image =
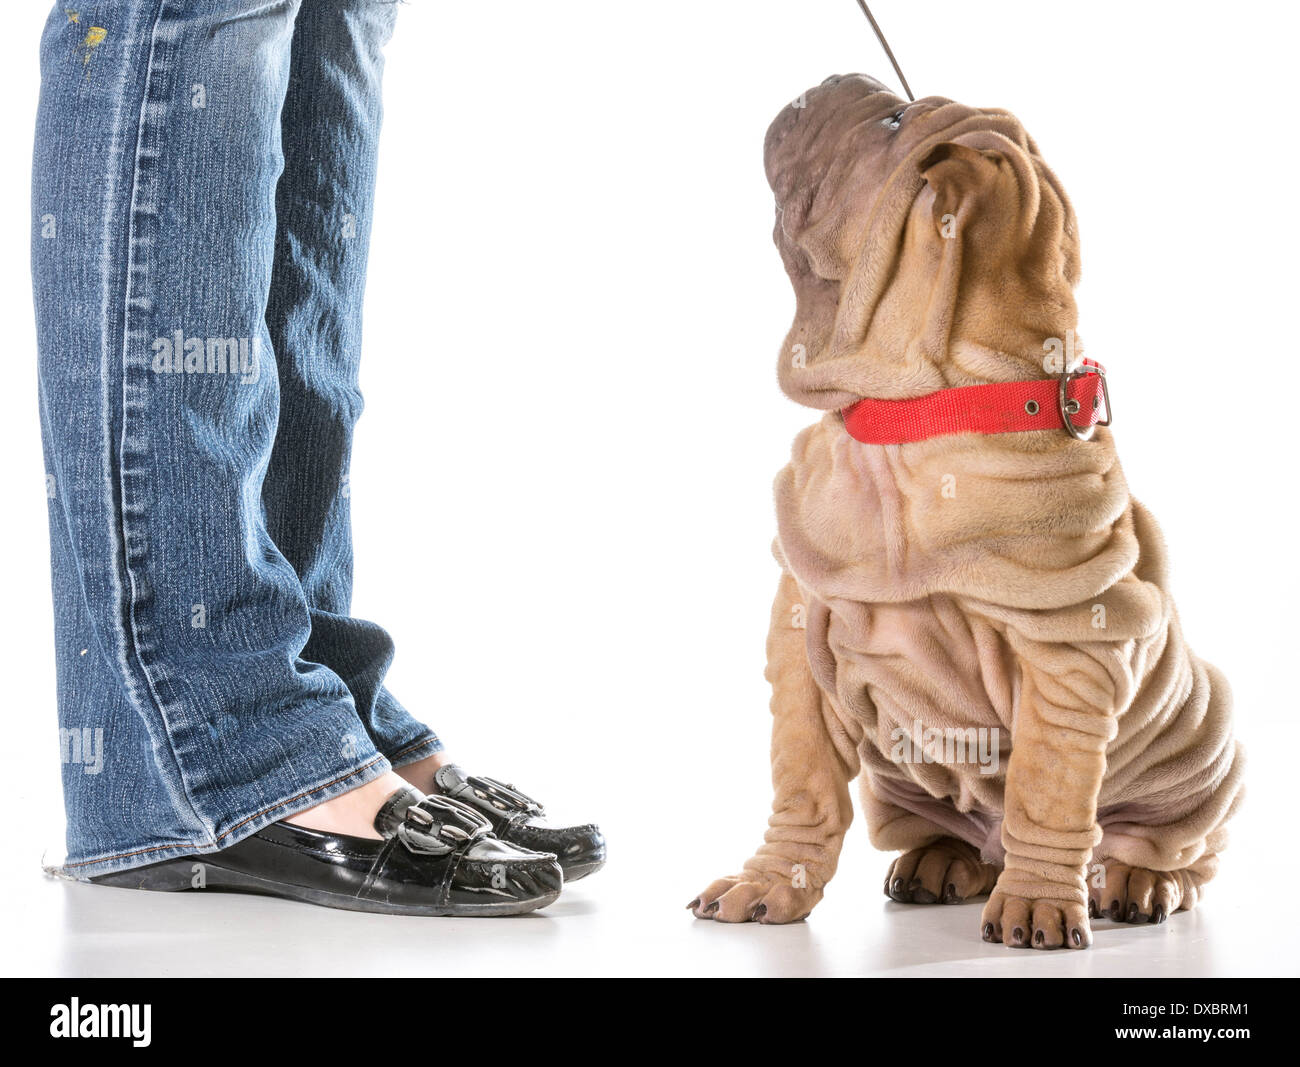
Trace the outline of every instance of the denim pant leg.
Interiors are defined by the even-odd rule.
[[[280,378],[280,421],[263,489],[269,534],[299,575],[311,614],[311,636],[303,655],[330,668],[347,684],[374,746],[396,765],[438,752],[442,744],[429,728],[411,716],[381,684],[395,650],[387,633],[375,624],[351,617],[353,558],[350,524],[348,471],[354,427],[363,407],[358,382],[364,288],[374,198],[377,151],[380,131],[383,48],[391,36],[398,6],[393,0],[307,0],[297,16],[281,123],[284,169],[276,193],[276,246],[266,318]]]
[[[298,575],[267,533],[262,491],[279,412],[279,380],[265,320],[275,241],[275,190],[282,167],[280,128],[298,0],[103,0],[71,7],[59,2],[48,20],[41,46],[42,87],[35,152],[33,261],[41,411],[49,504],[69,872],[83,877],[228,846],[263,826],[378,776],[390,766],[371,741],[342,678],[302,654],[310,634],[310,612]]]

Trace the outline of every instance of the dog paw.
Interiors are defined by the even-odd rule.
[[[906,852],[893,861],[886,875],[884,893],[899,903],[934,904],[958,904],[971,897],[990,892],[996,881],[998,869],[982,861],[977,850],[965,842],[952,838],[942,838],[923,847]]]
[[[1186,871],[1163,872],[1125,865],[1113,860],[1103,860],[1104,875],[1089,877],[1089,914],[1095,918],[1105,917],[1113,921],[1133,924],[1162,923],[1178,908],[1190,909],[1196,902],[1198,887]]]
[[[731,923],[756,922],[767,924],[781,924],[795,922],[807,917],[823,895],[820,888],[795,888],[789,881],[765,874],[747,873],[718,879],[712,883],[686,907],[698,918]]]
[[[995,889],[983,911],[981,921],[983,940],[1018,948],[1051,949],[1059,948],[1082,949],[1091,945],[1091,931],[1084,904],[1052,899],[1033,899],[1007,894]]]

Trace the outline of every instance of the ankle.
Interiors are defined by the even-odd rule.
[[[347,836],[375,839],[383,837],[374,828],[374,819],[380,808],[393,792],[407,787],[409,781],[390,770],[380,777],[281,821],[297,826]]]
[[[437,791],[434,779],[436,772],[442,767],[455,761],[446,751],[439,751],[429,756],[396,769],[396,774],[423,793],[432,793]]]

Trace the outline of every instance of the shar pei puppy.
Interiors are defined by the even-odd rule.
[[[739,874],[713,881],[689,907],[702,920],[784,923],[807,917],[831,879],[852,813],[848,784],[858,776],[870,838],[878,849],[899,852],[884,880],[889,898],[912,904],[954,903],[988,893],[980,922],[983,940],[1040,949],[1088,947],[1091,917],[1146,924],[1195,905],[1226,844],[1226,824],[1242,797],[1243,753],[1233,738],[1225,677],[1187,648],[1168,588],[1161,530],[1128,490],[1109,428],[1109,399],[1075,339],[1079,244],[1073,207],[1030,136],[1012,114],[930,97],[908,104],[870,77],[830,78],[783,110],[766,133],[765,168],[776,199],[775,240],[796,295],[795,318],[780,355],[779,383],[789,398],[827,414],[799,435],[775,486],[781,576],[771,616],[766,675],[771,684],[773,809],[763,843]]]

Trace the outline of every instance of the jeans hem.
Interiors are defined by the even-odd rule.
[[[404,766],[444,750],[444,746],[439,737],[430,731],[414,742],[402,746],[393,752],[384,752],[385,756],[389,761],[393,768]]]
[[[149,865],[167,860],[189,856],[211,855],[236,844],[274,822],[280,821],[374,780],[391,769],[389,761],[380,754],[338,776],[307,790],[299,792],[238,820],[215,840],[196,843],[145,844],[110,855],[69,862],[47,868],[50,875],[84,882],[98,876]]]

